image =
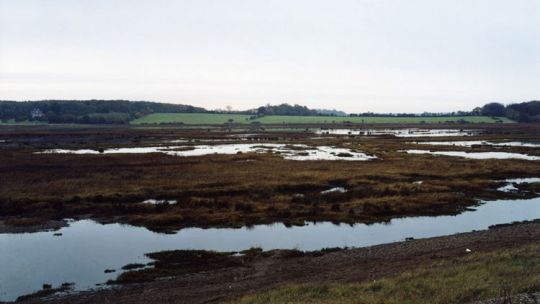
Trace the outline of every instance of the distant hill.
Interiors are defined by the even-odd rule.
[[[0,101],[0,120],[3,122],[13,121],[17,122],[26,121],[34,121],[50,123],[77,123],[100,124],[125,124],[134,119],[139,118],[152,113],[203,113],[207,111],[203,108],[185,105],[152,102],[144,101],[112,100],[41,100],[39,101],[26,101],[22,102],[10,101]]]

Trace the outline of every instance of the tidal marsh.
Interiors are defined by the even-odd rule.
[[[492,199],[532,194],[502,193],[496,189],[502,185],[498,180],[517,177],[532,177],[540,175],[540,162],[521,160],[480,160],[438,157],[427,155],[408,155],[398,151],[415,146],[409,140],[386,136],[364,137],[350,136],[322,139],[311,139],[302,133],[277,133],[256,144],[240,144],[247,147],[275,147],[288,149],[299,157],[309,159],[311,155],[300,155],[310,147],[333,146],[338,151],[360,151],[375,158],[360,162],[334,160],[302,161],[289,160],[280,153],[240,153],[202,155],[195,157],[178,157],[157,153],[37,154],[58,145],[58,133],[53,131],[54,137],[49,141],[30,142],[24,146],[4,149],[0,155],[0,201],[4,223],[20,225],[70,217],[90,217],[139,225],[161,231],[174,230],[184,227],[231,227],[278,222],[301,224],[305,221],[330,221],[350,223],[387,221],[392,218],[407,216],[454,214],[478,203],[479,199]],[[115,130],[105,151],[116,148],[146,152],[168,148],[155,145],[173,137],[178,137],[178,131],[135,129]],[[88,143],[61,142],[59,149],[88,149]],[[199,131],[180,131],[182,138],[200,139]],[[501,128],[485,130],[490,138],[498,136],[511,137],[505,128],[503,135],[495,135]],[[175,204],[144,204],[147,199],[175,201]],[[345,187],[347,192],[320,193],[334,187]],[[215,139],[230,137],[228,132],[217,132],[212,135]],[[517,147],[502,147],[503,151],[512,152],[531,148]],[[191,153],[197,146],[194,141],[193,148],[170,153]],[[20,135],[11,135],[10,141],[20,141]],[[78,136],[79,131],[74,131],[68,136]],[[519,127],[515,137],[522,137]],[[215,147],[224,147],[228,145],[220,144]],[[422,184],[413,183],[422,179]]]

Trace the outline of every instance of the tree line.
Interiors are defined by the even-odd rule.
[[[540,122],[540,101],[528,101],[530,102],[516,103],[506,105],[499,103],[489,103],[481,107],[476,108],[469,111],[460,111],[441,113],[424,112],[419,114],[409,113],[375,113],[371,112],[353,113],[346,115],[352,117],[443,117],[479,116],[506,117],[518,122]],[[252,117],[256,118],[267,115],[284,115],[307,116],[341,116],[325,110],[313,110],[301,105],[291,105],[284,103],[284,104],[272,106],[266,105],[250,111],[238,112],[239,113],[256,114]]]
[[[261,116],[268,115],[276,115],[299,116],[315,116],[319,115],[319,111],[310,109],[308,107],[299,105],[298,104],[292,105],[286,104],[288,103],[284,103],[279,105],[270,105],[262,106],[256,109],[256,114]]]
[[[518,122],[529,123],[536,123],[540,122],[540,101],[528,101],[530,102],[517,103],[506,105],[499,103],[488,103],[478,110],[481,115],[488,116],[506,117],[513,120]]]
[[[0,101],[0,122],[11,122],[34,121],[52,123],[116,124],[125,124],[134,119],[153,113],[222,113],[224,112],[209,111],[203,108],[186,105],[150,102],[146,101],[111,100],[42,100],[21,102],[11,101]],[[430,113],[426,112],[421,114],[401,113],[377,113],[367,112],[347,115],[353,117],[429,117],[452,116],[483,116],[506,117],[519,122],[540,122],[540,101],[531,101],[506,105],[500,103],[489,103],[481,107],[476,108],[470,111],[460,111],[448,113]],[[254,119],[264,116],[278,115],[301,116],[341,115],[346,113],[334,110],[328,111],[310,109],[305,106],[284,103],[277,105],[267,105],[246,111],[233,111],[229,110],[225,113],[248,114]]]
[[[206,112],[205,109],[188,105],[171,104],[142,101],[112,100],[42,100],[38,101],[27,101],[23,102],[11,101],[0,101],[0,120],[3,122],[16,121],[14,122],[31,121],[35,121],[51,123],[77,123],[100,124],[125,124],[134,119],[153,113],[195,113]]]

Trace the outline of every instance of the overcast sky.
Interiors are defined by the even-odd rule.
[[[236,109],[246,109],[269,103],[297,103],[316,108],[336,108],[351,112],[410,112],[467,110],[490,101],[515,102],[540,98],[540,1],[536,0],[332,0],[184,0],[0,0],[0,99],[22,100],[37,99],[129,99],[191,104],[212,109],[230,105]]]

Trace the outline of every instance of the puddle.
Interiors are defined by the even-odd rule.
[[[514,185],[516,184],[531,183],[540,183],[540,178],[526,178],[508,179],[504,181],[508,184],[497,189],[498,191],[507,192],[514,192],[520,190]]]
[[[447,156],[462,157],[472,159],[510,159],[533,160],[540,160],[540,156],[533,156],[525,154],[518,153],[500,152],[476,152],[454,151],[438,151],[420,150],[416,150],[403,150],[400,152],[405,152],[411,154],[427,154]]]
[[[389,135],[393,135],[397,137],[433,137],[456,136],[470,136],[479,134],[480,130],[471,130],[449,129],[427,129],[412,128],[408,129],[322,129],[315,132],[318,134],[347,135],[361,135],[368,136]]]
[[[181,146],[176,147],[144,147],[122,148],[117,148],[100,150],[90,149],[79,149],[75,150],[63,149],[51,149],[45,150],[41,152],[34,152],[37,154],[90,154],[134,154],[155,153],[159,152],[166,153],[167,149],[174,148],[181,148]]]
[[[271,153],[277,150],[284,149],[286,145],[282,144],[223,144],[219,145],[200,145],[192,146],[193,150],[183,151],[176,151],[166,150],[163,152],[170,155],[187,157],[190,156],[199,156],[215,154],[229,154],[248,153],[252,152],[259,153]],[[308,146],[298,145],[293,148],[304,148]]]
[[[259,133],[243,133],[241,134],[233,134],[227,135],[227,137],[238,138],[258,137],[260,136],[264,137],[265,136],[271,136],[271,135]]]
[[[215,139],[211,138],[195,138],[191,139],[183,139],[167,141],[170,143],[196,143],[203,142],[201,143],[223,142],[227,142],[244,141],[248,139],[246,138],[228,138],[230,139],[218,138]]]
[[[409,237],[422,238],[486,229],[491,225],[501,224],[540,218],[540,198],[524,200],[505,200],[491,201],[456,216],[420,217],[411,217],[391,220],[389,223],[345,225],[336,225],[326,222],[298,227],[287,228],[283,224],[261,225],[236,229],[207,229],[193,228],[183,229],[175,234],[158,234],[143,228],[117,224],[103,225],[90,220],[77,221],[53,233],[61,233],[61,236],[54,236],[52,232],[46,232],[15,234],[0,234],[0,301],[14,300],[18,296],[39,290],[44,283],[58,286],[65,282],[75,282],[74,290],[87,289],[114,278],[122,272],[121,267],[130,263],[145,263],[149,262],[144,253],[166,250],[181,249],[198,249],[224,251],[238,251],[252,247],[259,246],[265,250],[274,249],[297,248],[301,250],[316,250],[328,247],[362,247],[404,240]],[[115,273],[105,273],[105,269],[116,269]]]
[[[340,193],[344,193],[348,191],[348,190],[343,187],[336,187],[326,190],[322,191],[321,194],[333,193],[335,192]]]
[[[186,143],[191,141],[187,139],[177,139],[168,141],[170,143]]]
[[[432,141],[430,142],[416,142],[416,144],[429,145],[457,146],[468,147],[483,145],[493,146],[508,147],[532,147],[536,148],[540,147],[540,143],[524,142],[520,141],[504,142],[477,141]]]
[[[313,147],[305,145],[296,144],[292,145],[282,144],[223,144],[221,145],[172,146],[142,147],[105,149],[101,151],[86,149],[75,150],[57,149],[51,149],[36,153],[78,154],[109,154],[132,153],[163,153],[168,155],[188,157],[191,156],[199,156],[215,154],[263,153],[279,153],[283,158],[293,160],[352,160],[357,161],[368,160],[376,158],[363,153],[354,151],[349,149],[326,146],[321,146]]]
[[[342,148],[338,148],[327,146],[319,146],[315,148],[308,148],[302,151],[290,152],[285,152],[284,157],[286,159],[302,161],[313,160],[338,160],[361,161],[375,159],[376,157],[367,155],[367,154],[360,152],[355,152],[349,149]]]
[[[162,200],[152,199],[148,199],[144,201],[141,203],[146,204],[151,204],[155,205],[164,204],[177,204],[177,200]]]

